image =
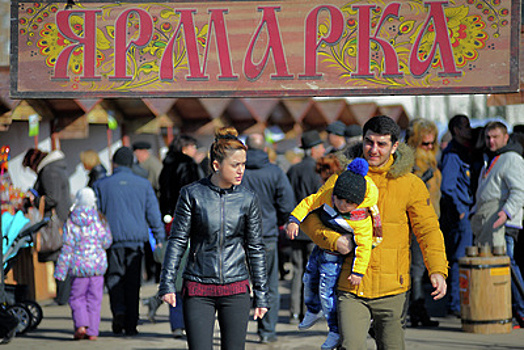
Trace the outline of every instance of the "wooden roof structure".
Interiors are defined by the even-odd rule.
[[[41,99],[13,100],[9,98],[9,67],[0,67],[0,131],[7,131],[12,121],[27,121],[31,115],[37,114],[40,120],[51,123],[52,133],[59,139],[83,139],[89,137],[89,124],[107,124],[110,116],[114,118],[122,129],[122,135],[144,134],[162,134],[178,132],[193,134],[200,137],[212,136],[217,128],[229,125],[234,126],[240,133],[263,132],[267,127],[275,126],[281,129],[288,138],[292,138],[304,131],[314,129],[322,131],[332,122],[339,120],[347,125],[354,124],[362,125],[370,118],[378,114],[387,114],[396,120],[402,128],[406,128],[409,117],[401,105],[380,107],[373,103],[349,104],[346,99],[278,98],[141,98],[119,99],[108,98],[92,99]]]

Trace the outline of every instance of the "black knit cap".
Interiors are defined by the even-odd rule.
[[[364,177],[367,173],[369,168],[368,164],[363,158],[355,158],[348,166],[346,171],[339,175],[333,190],[333,194],[340,198],[345,199],[350,202],[359,205],[364,201],[367,187],[367,183]]]
[[[128,147],[123,146],[117,150],[113,156],[113,163],[118,164],[116,165],[122,166],[131,167],[133,163],[134,160],[133,151]]]
[[[346,127],[344,135],[349,138],[349,137],[362,136],[362,128],[360,125],[356,124],[351,124]]]

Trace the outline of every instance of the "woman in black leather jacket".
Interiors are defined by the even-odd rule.
[[[159,289],[159,294],[163,300],[171,305],[176,306],[175,282],[177,270],[186,247],[190,241],[190,250],[183,276],[184,280],[182,293],[184,317],[189,349],[208,350],[213,349],[213,337],[215,316],[217,312],[221,334],[221,349],[244,349],[250,307],[249,278],[252,278],[255,311],[254,318],[262,318],[267,311],[267,279],[264,246],[262,239],[261,221],[257,199],[254,193],[240,185],[244,174],[246,158],[246,146],[236,138],[236,130],[232,128],[223,128],[217,132],[216,138],[210,149],[210,162],[214,171],[211,176],[182,188],[177,204],[170,236],[166,250]]]

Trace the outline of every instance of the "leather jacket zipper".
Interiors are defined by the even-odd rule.
[[[223,250],[224,236],[225,214],[225,199],[223,194],[221,192],[220,197],[220,215],[221,225],[220,229],[219,246],[219,271],[220,281],[222,285],[224,283],[223,274]]]

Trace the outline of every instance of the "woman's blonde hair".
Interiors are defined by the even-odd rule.
[[[226,127],[218,129],[215,133],[215,140],[212,144],[210,148],[210,161],[209,163],[211,172],[215,172],[212,164],[216,160],[219,164],[228,156],[228,152],[239,150],[247,151],[247,147],[238,139],[238,131],[233,127]]]
[[[94,168],[96,165],[101,164],[101,162],[98,154],[95,150],[89,149],[91,150],[87,150],[80,153],[80,159],[83,164],[85,168],[90,169]]]
[[[429,120],[421,118],[418,118],[411,121],[409,125],[408,129],[406,133],[406,143],[414,149],[418,148],[421,144],[424,135],[433,134],[435,137],[433,150],[434,148],[435,152],[438,148],[438,135],[439,133],[438,128],[435,123]]]

